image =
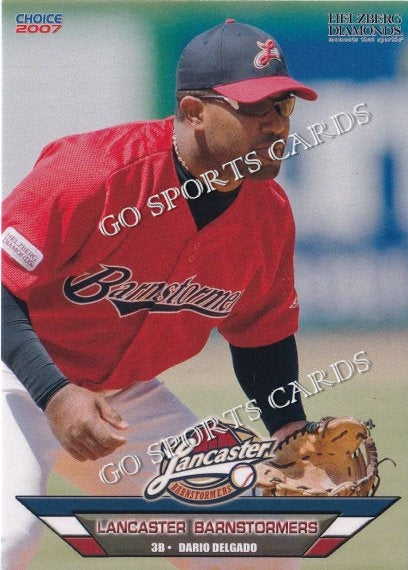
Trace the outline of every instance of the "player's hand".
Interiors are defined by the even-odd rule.
[[[126,438],[113,432],[111,426],[120,430],[127,429],[128,425],[112,407],[108,404],[103,396],[70,383],[62,388],[53,395],[46,406],[45,413],[53,433],[64,448],[78,461],[94,460],[107,455],[126,443]]]

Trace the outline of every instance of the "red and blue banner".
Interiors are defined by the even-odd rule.
[[[60,497],[52,496],[27,497],[19,496],[18,500],[83,557],[142,556],[249,556],[324,558],[329,556],[398,501],[400,497],[339,498],[306,498],[244,497],[219,505],[205,506],[183,504],[171,498],[165,498],[152,502],[140,498],[118,497]]]

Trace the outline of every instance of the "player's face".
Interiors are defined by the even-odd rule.
[[[222,164],[240,157],[244,157],[248,152],[255,151],[257,157],[262,163],[262,168],[257,172],[251,175],[252,178],[267,179],[276,177],[280,169],[281,161],[271,159],[268,153],[269,146],[279,139],[286,141],[289,133],[289,118],[279,114],[278,110],[273,107],[267,114],[258,117],[245,115],[235,110],[228,104],[218,101],[205,101],[203,112],[204,133],[202,142],[204,147],[203,151],[207,155],[212,168],[220,168]],[[274,154],[279,157],[284,155],[284,145],[278,142],[274,147]],[[237,165],[242,174],[247,175],[248,170],[242,162],[238,160]]]

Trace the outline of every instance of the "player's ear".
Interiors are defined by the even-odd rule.
[[[203,111],[204,107],[203,103],[199,98],[191,96],[185,96],[180,102],[179,104],[184,117],[184,120],[188,122],[194,129],[198,129],[202,128],[203,118]]]

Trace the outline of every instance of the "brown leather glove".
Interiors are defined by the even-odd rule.
[[[378,486],[378,462],[376,446],[370,435],[370,429],[374,427],[371,420],[363,422],[351,417],[327,417],[317,422],[310,422],[301,429],[295,431],[279,443],[275,449],[275,457],[257,465],[257,485],[263,492],[263,496],[367,496],[370,492],[374,494]]]

